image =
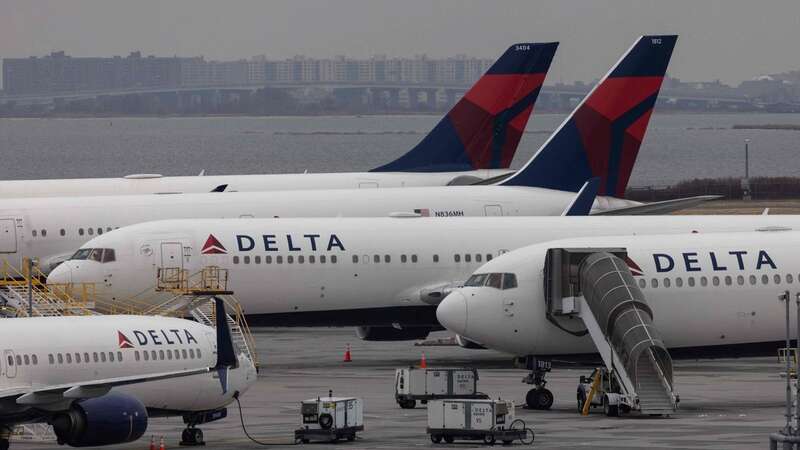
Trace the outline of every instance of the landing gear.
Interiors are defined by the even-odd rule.
[[[525,359],[526,368],[532,372],[523,379],[523,382],[534,386],[526,395],[526,404],[529,409],[545,410],[550,409],[554,401],[554,397],[551,391],[545,388],[546,384],[545,375],[552,370],[551,361],[539,359],[533,356],[527,356]]]
[[[4,426],[0,426],[0,450],[8,450],[10,445],[9,439],[12,430]]]
[[[201,429],[197,428],[193,425],[189,425],[188,427],[183,430],[180,443],[181,446],[203,446],[205,445],[203,433]]]

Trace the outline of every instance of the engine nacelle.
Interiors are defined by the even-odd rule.
[[[399,341],[425,339],[432,330],[428,327],[409,327],[400,329],[393,327],[373,327],[369,326],[365,327],[361,326],[356,329],[357,335],[360,339],[368,341]]]
[[[470,349],[485,350],[485,347],[477,343],[467,339],[462,336],[457,334],[455,337],[457,344],[461,347],[466,349]]]
[[[112,445],[135,441],[145,434],[148,423],[148,417],[146,407],[136,398],[120,393],[110,393],[101,397],[77,401],[65,412],[55,415],[50,421],[59,443],[77,447]]]

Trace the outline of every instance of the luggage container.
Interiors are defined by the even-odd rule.
[[[420,401],[425,404],[432,399],[466,398],[487,399],[486,395],[477,391],[478,373],[475,368],[421,368],[409,367],[396,370],[395,387],[395,398],[401,408],[408,409],[416,407],[416,401]]]
[[[428,406],[428,423],[427,432],[433,442],[438,444],[442,442],[453,443],[456,439],[465,440],[482,440],[485,444],[493,445],[497,440],[508,445],[517,439],[525,444],[531,444],[534,439],[534,432],[520,419],[515,419],[514,402],[505,400],[475,399],[432,400]]]
[[[334,397],[329,393],[328,397],[312,399],[301,402],[302,427],[295,431],[295,441],[305,443],[315,440],[335,441],[340,439],[355,440],[356,432],[364,430],[363,417],[363,403],[361,399],[352,397]]]

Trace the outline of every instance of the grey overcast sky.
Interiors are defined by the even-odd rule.
[[[685,80],[720,80],[735,84],[758,75],[800,68],[800,0],[603,0],[491,1],[455,0],[433,1],[409,0],[285,0],[275,1],[199,0],[0,0],[0,57],[21,57],[63,50],[74,56],[100,56],[125,55],[136,48],[146,54],[191,56],[202,55],[209,59],[235,59],[264,54],[271,58],[282,58],[302,54],[315,57],[328,57],[342,54],[358,58],[378,54],[409,56],[424,53],[435,57],[459,54],[494,58],[513,42],[558,41],[562,42],[547,81],[591,80],[602,75],[639,34],[676,33],[680,35],[669,73]]]

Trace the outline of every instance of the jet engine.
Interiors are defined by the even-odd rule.
[[[410,327],[404,328],[363,326],[356,329],[357,335],[360,339],[368,341],[399,341],[425,339],[432,330],[428,327]]]
[[[137,440],[144,434],[147,428],[148,418],[146,407],[137,399],[129,395],[118,393],[110,393],[101,397],[75,401],[68,410],[51,417],[50,422],[57,437],[58,443],[78,447],[112,445],[130,442]]]
[[[467,339],[462,336],[457,334],[455,337],[456,343],[461,347],[467,349],[485,350],[485,347],[473,341]]]

